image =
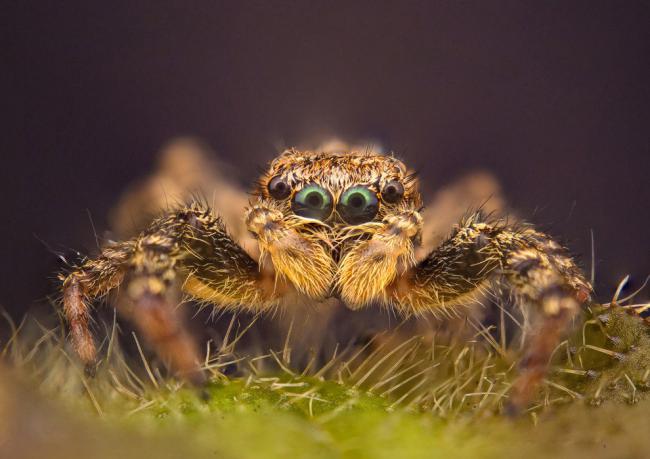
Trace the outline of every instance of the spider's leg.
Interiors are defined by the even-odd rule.
[[[423,257],[445,240],[451,228],[467,214],[469,209],[477,209],[479,205],[481,211],[487,214],[495,214],[504,215],[507,210],[501,188],[497,179],[489,173],[478,171],[474,171],[458,178],[435,192],[422,212],[424,222],[422,232],[422,245],[415,251]]]
[[[134,248],[133,240],[120,243],[115,243],[105,248],[97,258],[86,260],[67,275],[58,276],[62,282],[63,312],[69,326],[73,348],[85,365],[88,372],[93,372],[96,356],[96,350],[89,324],[91,320],[90,313],[90,304],[94,298],[102,297],[120,284],[127,269],[128,261],[132,256]]]
[[[502,222],[486,223],[478,213],[466,219],[450,237],[421,261],[399,272],[398,263],[409,266],[417,224],[417,212],[402,211],[386,217],[382,228],[376,231],[369,240],[360,242],[345,255],[340,266],[339,286],[342,298],[354,308],[373,302],[390,304],[406,314],[415,314],[443,309],[463,302],[495,284],[507,288],[522,306],[533,306],[540,318],[528,343],[520,374],[512,387],[511,406],[515,412],[525,407],[546,372],[547,365],[553,351],[571,320],[589,296],[592,289],[565,249],[547,236],[528,227],[513,227]]]
[[[190,295],[219,306],[246,307],[257,310],[272,306],[276,303],[284,284],[276,285],[265,272],[261,272],[257,263],[229,236],[220,220],[204,205],[196,203],[188,207],[168,214],[156,220],[139,236],[133,240],[113,245],[103,250],[99,257],[87,261],[66,277],[62,277],[64,310],[70,326],[74,347],[84,363],[91,364],[95,358],[95,348],[88,327],[89,316],[88,305],[94,298],[103,295],[123,282],[130,304],[119,309],[127,313],[157,352],[175,370],[192,381],[200,381],[198,350],[174,310],[178,300],[174,287],[179,284]]]
[[[510,396],[509,409],[515,413],[526,407],[546,373],[550,357],[573,318],[580,311],[580,305],[589,298],[591,287],[565,249],[546,235],[526,226],[513,227],[501,222],[491,224],[481,220],[480,214],[476,214],[465,220],[443,244],[397,280],[389,288],[392,301],[399,309],[415,313],[455,305],[483,289],[497,284],[508,289],[522,307],[533,306],[538,318],[526,348],[519,376],[514,382]]]
[[[570,326],[573,318],[580,312],[582,304],[590,298],[593,289],[566,250],[546,235],[529,228],[520,232],[504,231],[499,244],[505,255],[499,270],[503,284],[513,292],[520,305],[524,307],[531,305],[537,313],[530,337],[526,345],[524,357],[520,365],[520,372],[512,387],[509,403],[507,407],[511,414],[515,414],[526,407],[546,374],[551,356]],[[510,241],[511,233],[515,240]]]
[[[134,306],[129,315],[147,341],[168,366],[176,371],[177,375],[198,386],[205,381],[205,376],[200,367],[200,355],[196,343],[186,329],[180,316],[176,310],[176,306],[167,295],[155,295],[147,293],[141,296],[134,302]]]
[[[168,366],[175,370],[178,375],[196,384],[204,382],[204,376],[200,369],[200,360],[198,346],[186,330],[181,316],[176,309],[180,299],[176,287],[181,255],[181,243],[187,236],[187,231],[179,214],[173,214],[156,222],[136,239],[136,245],[125,280],[128,301],[124,301],[119,304],[120,311],[133,321],[148,343]]]

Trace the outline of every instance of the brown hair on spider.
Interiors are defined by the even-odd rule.
[[[204,202],[194,202],[158,217],[138,237],[106,246],[98,257],[85,259],[68,274],[61,275],[64,312],[70,327],[73,344],[82,360],[89,366],[95,361],[96,350],[89,328],[91,302],[123,284],[131,302],[126,314],[136,323],[149,342],[180,375],[197,383],[203,379],[197,345],[187,333],[175,311],[179,289],[194,300],[221,308],[267,312],[291,301],[304,305],[335,297],[351,309],[372,305],[387,306],[405,315],[442,312],[467,302],[490,289],[497,294],[505,293],[519,305],[537,312],[519,376],[510,393],[510,406],[517,412],[526,406],[545,374],[550,356],[592,289],[566,249],[545,234],[525,225],[514,226],[505,220],[487,219],[479,212],[470,215],[453,228],[447,239],[419,260],[414,253],[422,231],[421,199],[415,175],[398,159],[369,152],[327,153],[290,149],[273,159],[254,191],[256,199],[242,214],[248,230],[255,236],[262,257],[254,257],[232,237],[219,217]]]

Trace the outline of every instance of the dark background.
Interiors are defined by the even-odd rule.
[[[47,278],[58,268],[54,257],[36,237],[55,247],[93,248],[94,238],[86,210],[90,211],[100,235],[106,228],[106,212],[129,182],[151,171],[157,149],[170,137],[189,134],[202,137],[242,171],[242,179],[253,179],[259,165],[272,157],[279,147],[316,142],[334,135],[351,140],[377,138],[420,170],[422,179],[440,186],[472,168],[488,168],[502,180],[509,202],[525,216],[568,241],[590,267],[590,229],[595,233],[598,289],[604,299],[628,272],[637,287],[650,272],[649,162],[649,2],[480,2],[317,3],[313,2],[124,2],[43,2],[2,7],[2,74],[7,119],[3,122],[0,303],[17,315],[54,288]]]

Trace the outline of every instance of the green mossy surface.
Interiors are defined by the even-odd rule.
[[[425,346],[416,338],[400,346],[379,347],[362,358],[348,357],[333,365],[331,371],[297,374],[282,362],[274,372],[252,372],[246,377],[228,378],[217,374],[203,391],[186,388],[175,380],[162,377],[156,368],[124,361],[117,351],[101,368],[96,378],[86,379],[61,346],[59,329],[28,345],[15,338],[5,349],[6,360],[12,363],[9,379],[0,390],[14,405],[0,402],[0,415],[24,420],[25,425],[52,423],[60,438],[74,438],[54,444],[51,436],[37,434],[22,442],[0,443],[0,457],[113,457],[118,447],[120,457],[277,458],[414,458],[593,457],[650,457],[650,450],[645,439],[650,425],[649,371],[650,367],[650,337],[646,324],[617,307],[594,306],[572,338],[559,347],[548,379],[531,409],[514,421],[501,414],[508,386],[516,374],[511,354],[486,340],[454,341]],[[24,409],[20,397],[30,397],[30,410]],[[27,389],[16,389],[18,379]]]

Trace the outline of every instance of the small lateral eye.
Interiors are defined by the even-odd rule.
[[[382,189],[381,194],[383,201],[390,203],[396,203],[401,200],[404,194],[404,188],[401,182],[396,180],[392,180],[387,183]]]
[[[279,200],[287,198],[291,194],[291,189],[287,182],[280,176],[276,176],[271,179],[268,185],[268,190],[270,195],[275,199]]]

